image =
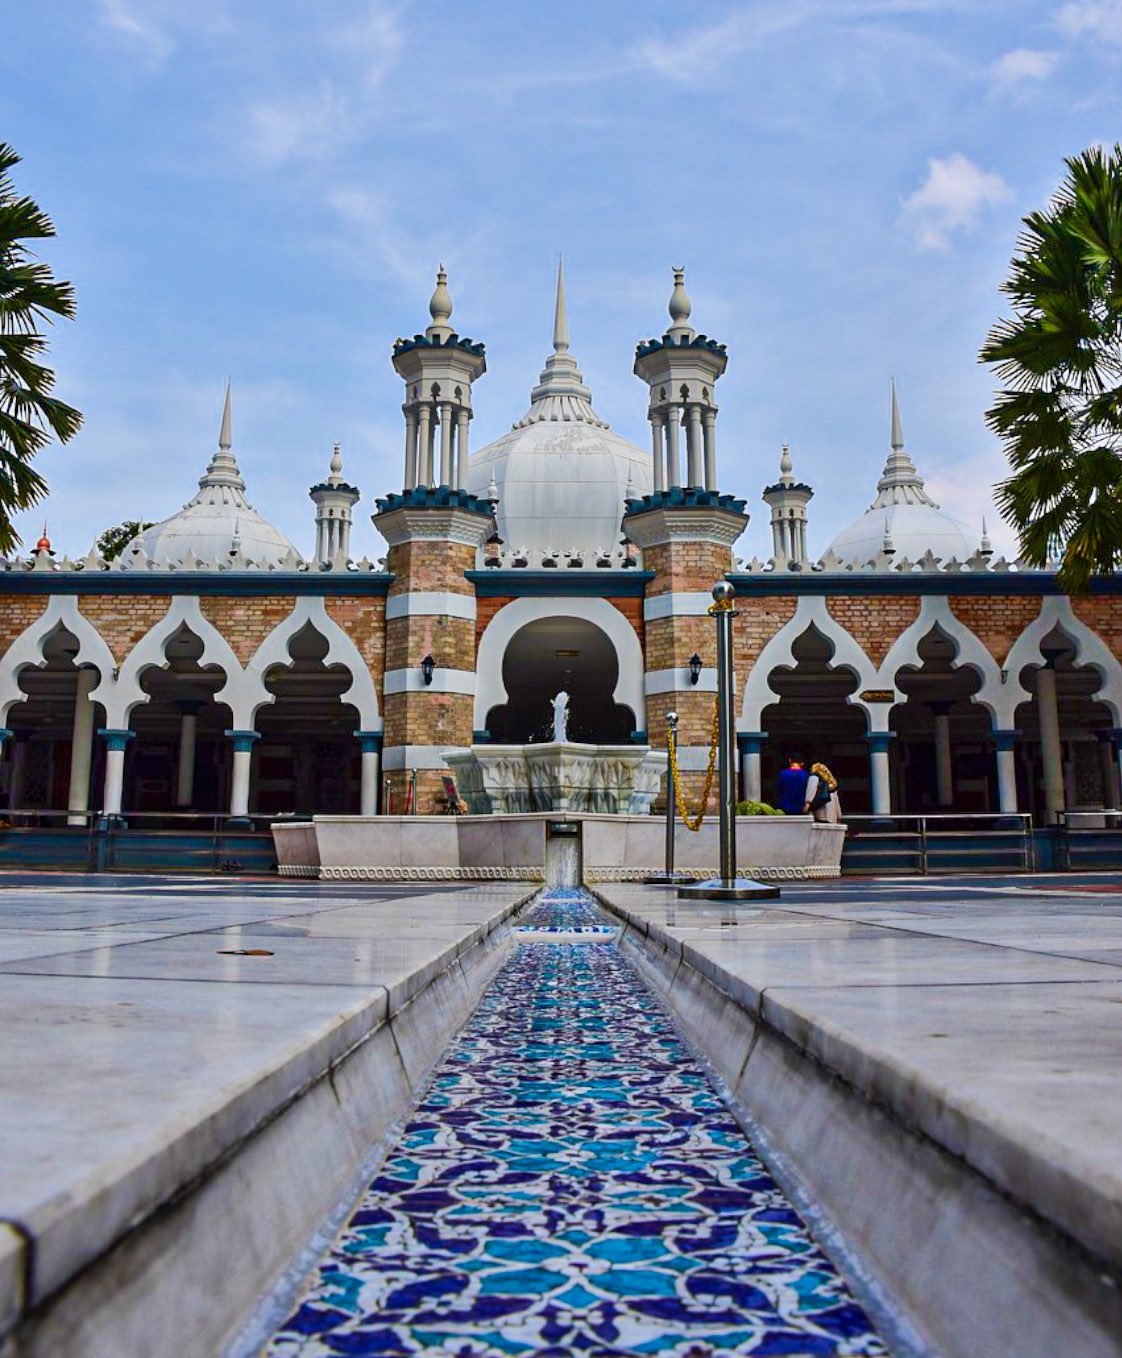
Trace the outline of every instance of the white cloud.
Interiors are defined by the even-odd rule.
[[[1057,25],[1064,34],[1071,37],[1084,37],[1122,47],[1122,0],[1072,0],[1062,7],[1057,17]]]
[[[1009,468],[1000,452],[995,450],[945,464],[935,473],[927,477],[927,490],[941,508],[971,528],[980,543],[983,520],[996,555],[1015,560],[1019,554],[1016,532],[999,516],[993,501],[993,486],[1009,474]]]
[[[348,142],[355,128],[347,101],[334,87],[325,84],[317,91],[291,98],[259,101],[250,105],[247,114],[251,150],[260,159],[277,164],[297,160],[323,160]]]
[[[991,64],[988,71],[994,91],[1001,94],[1017,92],[1047,79],[1051,74],[1058,60],[1058,53],[1051,51],[1018,48],[1007,52]]]
[[[1008,200],[1013,192],[999,174],[984,170],[961,153],[955,152],[946,157],[929,159],[927,180],[904,202],[903,217],[914,227],[918,244],[922,249],[943,251],[948,250],[954,233],[972,231],[984,210]]]
[[[359,66],[363,82],[368,89],[379,89],[396,63],[404,46],[404,35],[397,10],[380,7],[374,10],[361,21],[342,30],[332,38],[332,45],[347,55]]]
[[[101,22],[153,70],[163,66],[184,35],[229,31],[231,24],[226,6],[227,0],[191,0],[191,4],[183,4],[181,0],[97,0]]]

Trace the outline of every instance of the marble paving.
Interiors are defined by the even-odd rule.
[[[605,917],[585,893],[555,890],[519,921],[565,941],[526,941],[508,961],[444,1061],[350,1222],[316,1273],[310,1291],[268,1346],[269,1358],[430,1353],[480,1358],[484,1355],[661,1354],[713,1358],[723,1355],[878,1355],[886,1352],[865,1315],[762,1164],[656,1000],[614,946],[595,946]]]

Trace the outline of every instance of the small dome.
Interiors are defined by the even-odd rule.
[[[132,556],[146,556],[159,565],[174,565],[191,556],[205,563],[223,564],[240,551],[242,557],[260,566],[277,566],[297,550],[282,532],[262,517],[245,498],[245,484],[231,451],[230,391],[228,386],[218,450],[199,483],[199,492],[178,513],[146,529],[129,543],[122,555],[126,561]]]
[[[653,485],[652,455],[617,435],[596,415],[577,363],[570,353],[562,274],[559,267],[553,351],[531,396],[531,408],[511,431],[470,457],[466,489],[485,500],[497,489],[499,534],[508,547],[517,550],[591,553],[614,550],[619,543],[625,498],[649,494]]]
[[[894,382],[892,392],[892,448],[877,487],[877,497],[867,511],[834,538],[828,549],[842,562],[865,565],[887,547],[897,560],[919,561],[928,551],[944,562],[954,558],[961,562],[972,556],[981,543],[968,526],[940,509],[926,491],[924,481],[905,450]]]

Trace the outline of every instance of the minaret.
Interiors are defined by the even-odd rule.
[[[447,285],[447,274],[441,263],[429,307],[431,322],[424,334],[395,341],[392,364],[405,383],[406,393],[403,405],[406,427],[404,488],[445,486],[461,490],[466,477],[472,382],[486,371],[484,344],[456,335],[449,322],[454,307]]]
[[[347,561],[351,556],[350,545],[353,507],[361,497],[359,489],[343,480],[340,443],[335,442],[327,480],[310,488],[309,495],[316,507],[316,535],[315,558],[320,565],[330,565],[339,557]]]
[[[714,385],[727,367],[726,346],[697,333],[690,324],[692,305],[684,287],[684,269],[674,268],[674,288],[668,305],[672,324],[662,338],[649,340],[638,345],[633,372],[648,384],[650,394],[648,415],[652,428],[655,493],[682,487],[717,491]],[[680,451],[683,434],[686,448],[686,467],[683,479]]]
[[[762,498],[771,508],[771,525],[773,540],[773,557],[776,569],[790,568],[801,569],[809,565],[806,539],[807,521],[807,506],[814,493],[809,485],[794,480],[789,447],[785,442],[782,446],[779,480],[765,489]]]
[[[628,501],[622,525],[626,539],[642,549],[644,568],[654,574],[646,590],[647,727],[652,745],[665,739],[665,714],[671,706],[678,712],[682,776],[694,797],[703,779],[711,734],[716,676],[715,629],[704,614],[713,584],[732,570],[732,546],[748,523],[744,501],[717,491],[714,384],[728,364],[724,345],[697,333],[690,324],[691,305],[684,286],[684,270],[676,268],[669,306],[671,325],[661,339],[648,340],[637,347],[634,370],[648,385],[654,461],[654,494]],[[695,682],[688,663],[695,652],[703,659]],[[682,476],[681,449],[683,424],[687,471]]]
[[[384,768],[394,811],[403,812],[413,769],[417,770],[417,811],[423,814],[438,809],[442,775],[448,772],[442,751],[471,746],[473,736],[476,590],[466,574],[475,568],[478,550],[494,530],[493,506],[465,491],[472,382],[486,370],[483,344],[458,336],[451,328],[452,301],[443,264],[429,305],[431,323],[424,333],[394,344],[392,365],[405,382],[405,490],[378,499],[374,523],[389,545],[387,567],[393,578],[386,600],[384,702]]]

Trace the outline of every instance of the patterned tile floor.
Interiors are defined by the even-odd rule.
[[[449,1052],[396,1146],[313,1280],[309,1294],[267,1347],[268,1358],[323,1358],[344,1355],[663,1355],[715,1358],[719,1355],[884,1355],[865,1315],[763,1166],[655,999],[614,946],[536,942],[520,945]],[[604,917],[584,892],[550,892],[522,921],[540,926],[602,923]]]

